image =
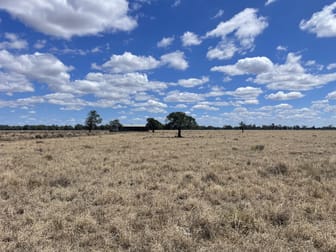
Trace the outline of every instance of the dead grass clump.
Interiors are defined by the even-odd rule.
[[[42,186],[43,182],[41,179],[42,178],[30,177],[28,180],[27,184],[27,188],[30,190],[33,190],[37,188]]]
[[[61,176],[55,179],[50,181],[49,184],[52,187],[67,187],[71,185],[71,181],[66,177],[65,176]]]
[[[272,166],[267,168],[266,171],[267,174],[276,175],[288,175],[289,171],[289,170],[288,166],[284,163],[280,162],[281,163],[278,163]]]
[[[8,192],[6,191],[1,191],[0,194],[0,198],[5,201],[9,199],[10,197]]]
[[[204,176],[203,176],[201,180],[204,182],[209,183],[211,183],[220,184],[220,180],[217,175],[213,172],[210,172],[208,173]]]
[[[272,212],[269,217],[270,220],[273,226],[287,226],[289,224],[290,220],[290,214],[289,210],[281,210],[273,212]]]
[[[264,145],[254,145],[256,146],[252,146],[251,149],[251,150],[256,151],[263,151],[265,147]]]
[[[183,235],[176,236],[176,232],[173,236],[174,237],[168,237],[168,239],[167,240],[163,242],[161,250],[152,250],[155,251],[175,251],[188,252],[192,252],[197,251],[193,242],[189,237],[181,236]]]
[[[215,238],[216,234],[216,232],[215,225],[208,220],[207,218],[203,217],[198,214],[196,214],[192,217],[191,222],[190,231],[193,236],[197,239],[206,240],[212,240]]]
[[[305,163],[299,166],[300,169],[306,172],[306,175],[320,182],[323,179],[329,180],[335,178],[336,178],[336,163],[334,160],[335,156],[331,156],[329,159],[322,162]]]
[[[53,156],[49,154],[48,154],[44,156],[45,159],[49,161],[53,160]]]
[[[81,216],[76,218],[74,222],[75,222],[75,231],[79,233],[94,233],[96,229],[97,225],[96,226],[96,221],[91,216],[87,215],[85,216]]]
[[[99,206],[113,204],[123,204],[124,201],[122,196],[117,193],[113,191],[109,191],[103,193],[96,198],[94,202],[94,205]]]
[[[234,211],[230,218],[230,224],[231,228],[244,235],[247,235],[251,233],[257,232],[261,229],[260,228],[256,219],[252,214],[246,211],[242,210],[238,210]]]
[[[108,229],[112,239],[118,244],[118,247],[120,247],[124,249],[129,249],[131,245],[130,240],[126,237],[128,236],[124,235],[122,231],[115,225],[111,224]]]

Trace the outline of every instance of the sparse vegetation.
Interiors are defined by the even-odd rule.
[[[173,138],[170,131],[159,131],[155,134],[141,133],[96,135],[73,137],[55,138],[45,138],[43,132],[37,132],[43,139],[32,137],[22,140],[16,135],[0,135],[0,251],[336,251],[335,233],[336,205],[334,198],[336,194],[336,173],[335,140],[331,131],[304,131],[245,131],[243,136],[240,131],[184,131],[184,139]],[[264,142],[266,148],[259,150],[250,147]]]

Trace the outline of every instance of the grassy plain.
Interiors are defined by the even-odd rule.
[[[8,141],[0,141],[0,251],[336,251],[336,131],[247,131],[243,134],[238,131],[183,131],[184,139],[174,138],[175,132],[162,131],[154,133],[123,133],[67,138],[35,139]]]

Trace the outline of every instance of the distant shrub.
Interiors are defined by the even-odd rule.
[[[277,226],[284,226],[288,225],[288,224],[290,220],[290,215],[289,211],[284,210],[276,212],[272,213],[271,212],[270,218],[270,222],[271,220],[272,225]]]
[[[49,185],[52,187],[68,187],[71,183],[71,181],[67,178],[64,176],[62,176],[54,180],[50,181]]]
[[[260,151],[264,150],[265,146],[263,145],[254,145],[256,146],[252,146],[251,149],[251,150],[256,151]]]
[[[220,183],[220,180],[216,174],[212,172],[207,173],[204,177],[203,175],[202,180],[204,182],[212,182],[218,184]]]
[[[282,163],[278,163],[272,166],[267,168],[267,172],[274,175],[284,175],[288,174],[288,166],[286,164]]]
[[[49,154],[45,156],[44,155],[45,159],[47,159],[49,161],[53,160],[53,156]]]
[[[275,164],[266,168],[267,169],[259,170],[258,172],[261,176],[265,177],[269,177],[270,175],[274,176],[283,175],[283,176],[288,174],[289,173],[289,169],[287,165],[284,163],[279,163]]]

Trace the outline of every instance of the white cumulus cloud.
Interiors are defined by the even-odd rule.
[[[211,68],[211,71],[215,71],[222,72],[228,75],[233,76],[237,75],[254,74],[259,74],[265,72],[267,72],[273,69],[273,63],[266,57],[255,57],[251,58],[247,58],[238,60],[238,61],[235,65],[217,66]]]
[[[335,37],[336,35],[336,17],[335,13],[336,7],[336,2],[333,3],[324,7],[321,11],[314,13],[310,19],[308,20],[302,20],[300,23],[300,28],[305,31],[316,34],[317,37]]]
[[[207,38],[215,37],[219,37],[222,41],[214,48],[210,48],[207,56],[210,59],[218,58],[219,59],[227,59],[233,56],[237,52],[244,52],[250,50],[254,48],[254,42],[257,36],[261,34],[268,25],[268,23],[265,17],[259,16],[257,14],[257,9],[248,8],[237,14],[232,18],[226,22],[222,22],[214,29],[206,33]],[[228,50],[227,44],[231,44]],[[224,54],[219,52],[224,51]]]
[[[125,52],[124,54],[120,55],[112,55],[109,61],[105,62],[102,66],[103,69],[113,73],[123,73],[140,71],[153,69],[157,68],[160,64],[160,61],[157,60],[151,56],[136,56],[129,52]]]
[[[164,101],[169,102],[188,103],[192,103],[204,100],[204,98],[201,94],[188,92],[181,92],[176,90],[168,93],[166,97],[165,96]]]
[[[8,93],[23,92],[33,92],[34,88],[32,84],[24,75],[15,73],[6,73],[0,72],[0,92]]]
[[[0,42],[0,49],[18,49],[16,50],[24,49],[28,47],[28,45],[27,41],[19,38],[18,35],[17,35],[13,33],[5,33],[4,38],[5,36],[6,41]]]
[[[172,68],[174,68],[180,70],[184,70],[188,68],[189,66],[189,65],[185,58],[184,52],[178,51],[174,51],[176,52],[169,53],[161,56],[161,64],[166,65],[167,65]]]
[[[226,94],[231,96],[235,97],[238,102],[237,104],[259,104],[258,97],[259,95],[263,93],[263,91],[259,88],[257,88],[248,86],[246,87],[240,87],[233,91],[227,91]]]
[[[178,84],[184,87],[191,88],[193,87],[202,85],[208,82],[209,82],[209,78],[204,76],[203,77],[199,79],[197,78],[182,79],[178,80]]]
[[[236,64],[232,65],[218,66],[214,67],[210,70],[215,71],[222,72],[230,76],[252,74],[257,76],[253,80],[254,83],[266,85],[269,89],[278,90],[304,91],[314,89],[312,88],[320,87],[336,80],[336,73],[326,74],[309,73],[301,64],[301,56],[292,53],[288,53],[286,62],[283,64],[275,64],[266,57],[247,58],[239,60]]]
[[[188,46],[200,45],[202,42],[202,41],[197,34],[187,31],[181,37],[181,39],[183,46],[187,47]]]
[[[173,37],[165,37],[157,43],[157,47],[161,48],[165,48],[168,47],[174,42],[175,38]]]
[[[42,1],[38,0],[13,1],[11,0],[2,0],[0,3],[0,9],[7,11],[13,16],[17,18],[27,25],[43,33],[54,36],[68,39],[75,36],[91,35],[106,31],[129,31],[133,29],[137,26],[136,20],[128,15],[128,0],[115,0],[111,1],[99,0],[94,1],[86,0],[65,1],[55,0]]]
[[[336,100],[336,91],[332,91],[334,92],[330,92],[326,97],[328,99],[332,100]]]
[[[9,52],[5,50],[0,50],[0,69],[11,74],[18,74],[23,76],[27,79],[31,81],[36,81],[42,84],[47,84],[52,90],[59,91],[68,92],[66,91],[72,91],[70,84],[69,86],[70,78],[69,72],[73,69],[65,65],[61,61],[51,54],[37,53],[32,54],[14,55]]]
[[[266,99],[273,100],[280,100],[278,101],[289,100],[298,99],[304,97],[304,95],[300,92],[290,92],[286,93],[282,91],[278,91],[280,92],[269,94],[271,95],[266,96]]]
[[[111,74],[99,73],[95,73],[91,72],[82,80],[77,80],[72,83],[74,87],[78,93],[83,95],[88,94],[92,94],[97,97],[109,100],[113,100],[113,103],[119,102],[125,104],[130,104],[137,94],[142,93],[149,91],[157,92],[166,88],[167,84],[162,82],[154,81],[150,81],[147,75],[142,73]]]

